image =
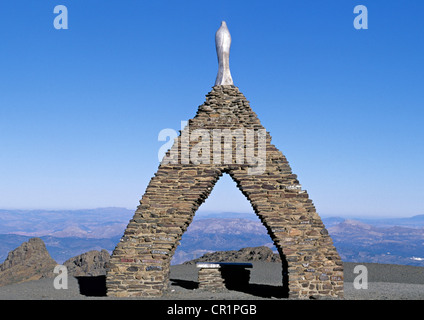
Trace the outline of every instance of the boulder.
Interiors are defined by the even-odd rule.
[[[68,275],[76,277],[89,276],[99,276],[106,275],[106,271],[110,260],[110,255],[107,250],[103,249],[100,251],[94,250],[90,251],[69,259],[63,264],[67,267]]]
[[[218,251],[205,254],[199,258],[189,261],[182,263],[185,264],[194,264],[198,262],[244,262],[253,261],[276,262],[280,262],[281,260],[279,254],[273,252],[269,247],[263,246],[257,247],[249,247],[243,248],[239,250],[223,251]]]
[[[0,286],[23,282],[27,281],[38,280],[42,278],[53,278],[55,275],[53,271],[57,263],[51,257],[46,248],[45,244],[41,238],[31,238],[26,242],[22,243],[19,247],[8,253],[6,260],[0,265]]]

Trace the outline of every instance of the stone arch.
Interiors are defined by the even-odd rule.
[[[285,250],[281,247],[281,243],[275,243],[276,236],[274,232],[276,228],[272,228],[272,221],[268,222],[266,215],[262,214],[263,210],[261,204],[254,198],[255,190],[260,188],[253,187],[253,191],[251,186],[255,186],[255,179],[247,179],[254,184],[247,184],[244,186],[245,182],[246,174],[237,173],[234,167],[231,169],[224,169],[221,173],[220,177],[226,173],[232,180],[236,184],[236,188],[243,194],[246,199],[250,204],[254,213],[259,220],[265,228],[269,237],[272,241],[277,250],[281,260],[282,268],[282,275],[281,292],[277,295],[280,297],[289,297],[289,288],[288,265],[285,253],[284,254]]]
[[[297,297],[324,296],[340,297],[343,293],[343,269],[341,260],[324,225],[306,191],[301,189],[297,176],[293,174],[286,158],[271,142],[270,134],[263,135],[263,149],[267,152],[262,160],[263,170],[256,170],[261,159],[254,163],[237,158],[242,149],[246,156],[248,144],[247,137],[243,137],[244,145],[237,145],[237,135],[231,137],[228,145],[220,136],[217,145],[203,137],[194,141],[185,139],[193,133],[208,133],[210,137],[215,130],[229,130],[233,133],[248,129],[258,133],[258,141],[253,144],[254,151],[259,155],[259,131],[264,129],[242,93],[235,86],[215,86],[207,96],[205,103],[199,107],[196,115],[181,132],[159,166],[158,170],[150,182],[133,217],[130,221],[121,240],[113,252],[107,276],[108,296],[160,296],[168,287],[170,262],[182,236],[193,219],[195,212],[208,196],[215,184],[223,173],[228,173],[251,204],[254,211],[267,229],[283,261],[283,285],[288,295]],[[232,162],[216,161],[225,159],[225,154],[217,160],[210,150],[218,145],[223,150],[230,150]],[[197,157],[201,153],[201,161],[188,161],[183,157],[191,154]]]

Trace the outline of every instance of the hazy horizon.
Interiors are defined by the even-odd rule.
[[[133,208],[114,206],[109,207],[94,207],[90,208],[86,207],[76,208],[0,208],[0,211],[4,210],[17,211],[35,211],[50,212],[73,211],[87,211],[91,210],[114,209],[112,208],[120,209],[124,209],[134,213],[137,208]],[[356,214],[350,215],[318,213],[321,218],[336,218],[353,219],[357,218],[364,219],[379,219],[402,218],[410,218],[418,216],[424,216],[424,213],[420,213],[413,215],[409,216],[401,215],[373,215],[361,214],[363,215]],[[219,218],[224,218],[219,215],[225,214],[229,214],[236,215],[241,218],[257,219],[257,215],[253,212],[242,211],[244,212],[234,211],[230,211],[226,210],[220,211],[199,210],[195,214],[195,218],[205,218],[205,216],[209,217],[215,214]]]

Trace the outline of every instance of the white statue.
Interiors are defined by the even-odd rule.
[[[215,38],[216,49],[218,58],[219,67],[215,85],[233,85],[233,81],[231,76],[229,64],[229,58],[231,42],[231,36],[225,21],[222,21],[221,25],[216,33]]]

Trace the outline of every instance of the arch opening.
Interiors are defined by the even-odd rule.
[[[248,262],[253,263],[249,285],[239,289],[247,293],[258,296],[283,298],[288,296],[288,266],[284,254],[278,249],[270,234],[271,230],[256,211],[247,196],[242,192],[240,187],[229,172],[223,172],[205,200],[197,209],[193,219],[181,237],[180,243],[177,247],[171,260],[171,266],[181,264],[194,264],[201,261],[218,262]],[[196,284],[194,278],[181,277],[178,273],[174,275],[171,267],[170,280],[173,285],[181,283],[183,287],[195,288]]]

